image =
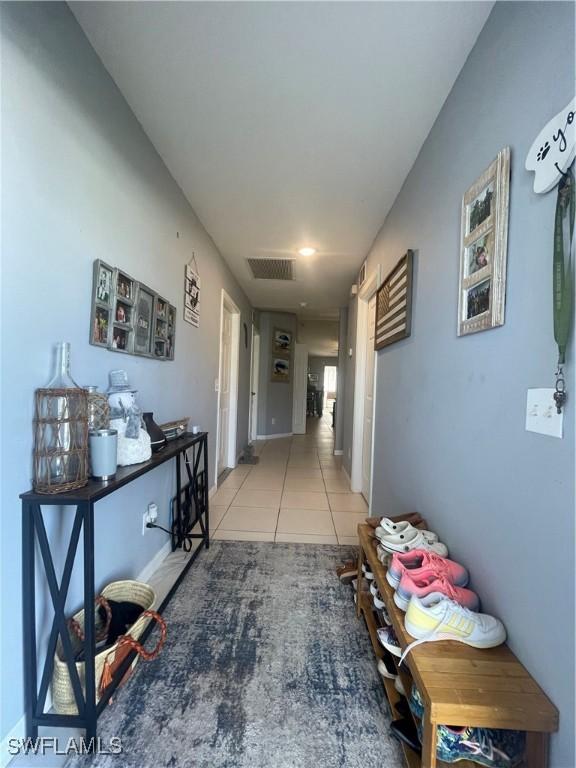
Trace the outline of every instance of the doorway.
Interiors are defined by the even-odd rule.
[[[323,410],[329,412],[331,416],[331,420],[332,428],[334,428],[335,414],[335,406],[337,395],[337,366],[325,365],[323,375],[323,385],[324,399]]]
[[[374,418],[375,400],[374,395],[377,370],[374,348],[375,308],[376,293],[380,280],[380,267],[366,279],[359,292],[357,304],[356,353],[351,474],[351,491],[363,493],[370,508],[371,504]]]
[[[249,407],[250,441],[256,441],[258,433],[257,429],[258,425],[258,397],[259,375],[260,353],[260,334],[253,324],[252,329],[251,364],[251,378]]]
[[[240,322],[240,311],[229,295],[222,288],[221,304],[220,346],[219,371],[217,386],[218,392],[216,466],[218,477],[225,469],[235,467],[237,459],[236,451],[237,429],[238,370],[239,360]]]

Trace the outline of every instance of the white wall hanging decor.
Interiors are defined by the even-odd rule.
[[[185,267],[185,283],[184,306],[184,320],[197,328],[199,327],[200,295],[200,278],[194,252],[190,261]]]
[[[527,170],[535,172],[534,183],[534,193],[546,193],[559,183],[561,179],[575,158],[576,148],[576,99],[572,99],[567,106],[551,119],[540,132],[533,143],[527,155],[525,166]]]

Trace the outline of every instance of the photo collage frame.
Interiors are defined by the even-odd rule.
[[[461,336],[503,325],[505,309],[507,244],[510,164],[510,148],[503,148],[488,168],[482,173],[465,193],[462,200],[459,291],[458,302],[458,321],[457,334]]]
[[[137,281],[121,269],[113,267],[101,260],[95,260],[94,267],[90,339],[92,345],[106,348],[112,351],[164,360],[174,360],[176,320],[176,307],[144,284]]]

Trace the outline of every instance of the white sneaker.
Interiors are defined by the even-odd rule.
[[[401,657],[402,651],[392,627],[388,627],[384,628],[377,628],[377,635],[381,645],[392,654],[398,657]]]
[[[396,680],[398,676],[394,667],[394,672],[388,669],[387,665],[383,659],[379,659],[377,664],[378,672],[384,677],[388,679]],[[392,662],[389,663],[392,665]]]
[[[362,570],[364,577],[368,580],[372,581],[374,578],[374,576],[370,569],[369,565],[363,562],[362,566]]]
[[[388,535],[379,537],[381,546],[383,550],[389,553],[407,552],[416,549],[428,550],[444,557],[448,557],[448,549],[442,542],[431,542],[425,537],[424,533],[418,529],[414,529],[411,531],[393,535]]]
[[[501,621],[489,615],[474,612],[464,607],[440,593],[432,593],[419,599],[414,594],[410,600],[405,618],[405,630],[416,640],[405,649],[401,658],[402,662],[413,647],[425,642],[444,640],[455,640],[477,648],[491,648],[504,643],[506,639],[506,631]]]

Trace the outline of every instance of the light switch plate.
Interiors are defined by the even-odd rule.
[[[553,397],[555,389],[551,388],[539,388],[535,389],[529,389],[527,393],[526,416],[526,430],[558,438],[563,438],[563,413],[558,414]]]

